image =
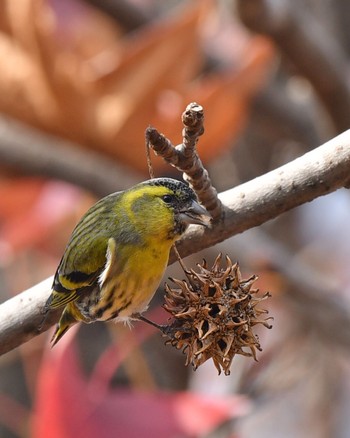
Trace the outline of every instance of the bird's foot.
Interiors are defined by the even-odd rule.
[[[168,330],[168,326],[166,325],[161,325],[154,322],[148,319],[139,313],[138,313],[131,315],[131,318],[144,322],[156,328],[162,332],[163,334],[167,335]]]

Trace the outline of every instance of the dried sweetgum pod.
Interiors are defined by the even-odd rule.
[[[191,270],[186,272],[187,280],[170,279],[173,285],[166,284],[165,304],[164,309],[171,314],[170,320],[164,332],[168,338],[165,344],[170,344],[186,353],[186,365],[192,364],[194,370],[211,358],[219,373],[223,370],[226,376],[230,374],[230,368],[233,358],[237,354],[252,357],[256,360],[256,351],[261,349],[258,337],[253,330],[256,325],[261,325],[272,328],[268,321],[273,318],[265,316],[269,312],[258,307],[259,303],[271,296],[268,292],[259,297],[257,296],[258,290],[253,288],[254,283],[258,277],[254,275],[245,280],[242,279],[238,264],[233,264],[227,255],[225,259],[225,266],[222,268],[222,256],[220,253],[209,270],[206,261],[198,265],[198,271]]]

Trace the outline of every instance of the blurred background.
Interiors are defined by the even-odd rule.
[[[148,178],[144,146],[144,131],[150,123],[176,144],[181,142],[181,114],[189,102],[199,102],[205,109],[205,133],[200,139],[198,150],[219,192],[273,169],[312,149],[350,127],[349,57],[350,53],[349,0],[219,0],[177,1],[143,0],[0,0],[0,301],[4,301],[54,273],[73,226],[91,204],[104,195]],[[350,382],[350,271],[350,194],[344,189],[295,210],[186,260],[190,267],[204,258],[211,264],[220,251],[239,261],[244,276],[258,274],[260,292],[270,291],[269,310],[274,319],[273,329],[258,332],[263,350],[258,356],[258,363],[247,357],[235,357],[230,376],[219,376],[211,360],[195,371],[184,366],[184,355],[165,344],[160,334],[137,322],[132,330],[116,324],[95,324],[74,329],[51,351],[47,332],[0,358],[0,437],[7,438],[151,437],[158,438],[349,437]],[[167,318],[161,307],[164,295],[161,288],[146,316],[162,322]],[[156,175],[182,176],[154,157]],[[183,277],[178,266],[171,266],[166,275]]]

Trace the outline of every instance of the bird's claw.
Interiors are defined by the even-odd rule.
[[[132,315],[132,318],[146,323],[156,328],[161,331],[164,335],[167,335],[168,333],[169,326],[167,325],[158,324],[148,319],[139,313],[137,313]]]

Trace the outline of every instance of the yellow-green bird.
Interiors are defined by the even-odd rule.
[[[138,184],[128,190],[111,194],[102,199],[89,209],[74,229],[55,275],[51,294],[45,306],[46,311],[62,307],[63,311],[52,340],[54,346],[71,326],[80,321],[90,323],[99,320],[105,321],[113,319],[127,322],[129,318],[136,317],[146,310],[160,282],[168,262],[169,254],[172,245],[185,231],[189,224],[209,225],[210,215],[197,201],[194,191],[182,182],[168,178],[156,178]]]

